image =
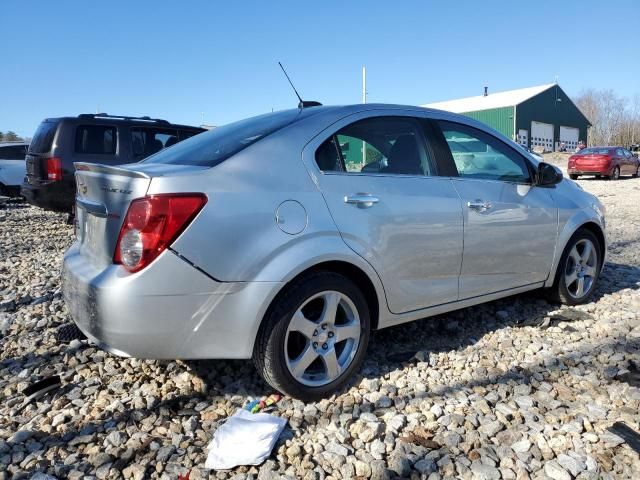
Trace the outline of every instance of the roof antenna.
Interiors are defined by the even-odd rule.
[[[289,77],[286,71],[280,62],[278,62],[279,65],[291,86],[299,100],[298,108],[301,109],[315,106],[319,106],[323,105],[319,102],[313,101],[303,101]]]

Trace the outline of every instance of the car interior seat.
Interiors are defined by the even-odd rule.
[[[388,156],[388,166],[381,170],[385,173],[390,173],[414,175],[423,175],[424,173],[416,140],[413,135],[402,135],[397,138]]]

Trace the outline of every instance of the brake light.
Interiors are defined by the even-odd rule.
[[[62,172],[61,159],[58,157],[52,157],[47,159],[47,176],[48,180],[54,181],[58,181],[62,180]]]
[[[130,205],[120,231],[114,255],[114,263],[121,264],[130,272],[136,272],[144,268],[150,263],[176,239],[195,217],[207,202],[207,197],[200,193],[190,193],[186,194],[161,194],[148,196],[134,200]]]

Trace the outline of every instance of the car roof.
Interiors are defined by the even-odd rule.
[[[76,116],[52,117],[44,118],[43,122],[50,122],[55,123],[66,122],[88,124],[107,124],[111,125],[120,123],[124,125],[144,126],[162,128],[176,128],[203,131],[207,130],[197,126],[172,123],[168,121],[159,119],[154,119],[147,117],[132,117],[113,115],[104,115],[83,114]]]

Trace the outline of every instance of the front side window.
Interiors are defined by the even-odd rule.
[[[316,151],[315,157],[318,167],[323,171],[339,171],[349,173],[373,173],[411,175],[434,175],[433,163],[424,145],[419,124],[416,120],[406,117],[376,117],[358,121],[340,130],[326,140]]]
[[[454,161],[459,176],[465,178],[496,180],[524,183],[530,182],[530,175],[525,159],[498,140],[483,132],[472,127],[456,123],[441,121],[439,124]]]
[[[78,126],[76,130],[75,145],[75,153],[86,154],[113,155],[116,153],[117,129],[111,126],[95,125],[87,125],[85,126]]]

